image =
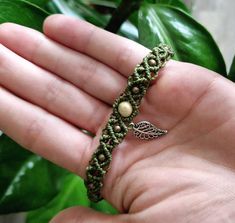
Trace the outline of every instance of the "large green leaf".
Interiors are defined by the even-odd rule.
[[[231,81],[235,82],[235,56],[234,56],[230,70],[228,76]]]
[[[226,70],[225,63],[220,51],[217,46],[215,42],[209,32],[201,25],[197,22],[190,16],[186,13],[173,7],[158,4],[154,5],[150,4],[146,4],[141,7],[139,14],[139,34],[140,42],[147,47],[151,48],[155,46],[161,42],[168,44],[174,49],[175,53],[175,59],[178,60],[193,63],[207,68],[215,71],[223,75],[226,75]]]
[[[86,188],[85,188],[83,180],[79,177],[75,175],[71,174],[70,174],[64,178],[63,185],[63,187],[58,195],[49,203],[46,206],[34,211],[30,212],[27,217],[27,223],[35,223],[48,222],[57,214],[64,209],[69,207],[76,206],[81,206],[90,207],[98,211],[109,214],[114,214],[118,212],[110,205],[110,204],[105,201],[104,200],[98,203],[94,203],[90,202],[86,194]]]
[[[49,202],[56,194],[59,188],[60,177],[64,175],[64,171],[58,167],[50,163],[44,159],[27,151],[4,134],[0,136],[0,214],[31,210],[42,206]]]
[[[42,24],[44,20],[48,15],[46,12],[37,6],[30,3],[26,1],[20,0],[0,0],[0,24],[6,22],[11,22],[30,27],[37,30],[41,31],[42,29]]]

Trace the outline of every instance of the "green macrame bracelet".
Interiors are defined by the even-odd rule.
[[[153,48],[151,52],[143,59],[142,63],[137,65],[134,70],[133,74],[129,76],[127,86],[124,92],[115,101],[113,105],[113,111],[104,129],[100,138],[99,145],[92,157],[87,168],[85,184],[87,188],[87,192],[88,196],[91,201],[97,202],[103,199],[101,195],[101,190],[103,186],[103,179],[108,170],[109,165],[112,159],[112,152],[115,147],[122,142],[128,131],[134,125],[132,122],[133,118],[139,113],[139,108],[141,100],[145,94],[152,80],[156,79],[158,72],[173,55],[172,49],[168,46],[164,44],[161,44],[157,47]],[[144,121],[137,124],[134,134],[141,139],[151,139],[166,134],[167,131],[158,129],[150,123]],[[146,133],[146,128],[149,131]]]

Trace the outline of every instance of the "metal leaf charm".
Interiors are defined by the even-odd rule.
[[[137,138],[145,140],[149,140],[157,138],[160,136],[165,135],[167,132],[167,130],[162,130],[158,128],[149,122],[147,121],[142,121],[135,124],[132,126],[133,130],[133,133]]]

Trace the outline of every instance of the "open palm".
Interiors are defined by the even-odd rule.
[[[141,141],[133,137],[130,133],[114,152],[110,170],[106,176],[102,195],[124,214],[109,216],[82,208],[69,208],[56,217],[53,222],[80,222],[104,223],[147,222],[145,223],[175,222],[232,222],[235,218],[235,179],[234,175],[235,167],[235,85],[215,73],[191,64],[169,61],[161,71],[156,81],[149,89],[142,102],[140,113],[134,121],[147,120],[170,133],[154,141]],[[44,25],[45,36],[33,30],[13,24],[5,24],[0,27],[0,92],[0,129],[16,141],[30,150],[85,178],[85,169],[98,144],[99,134],[105,124],[112,109],[112,103],[125,87],[127,76],[131,74],[136,64],[140,62],[149,50],[138,44],[102,30],[82,21],[59,15],[48,17]],[[79,128],[87,130],[98,136],[93,138],[83,133]]]

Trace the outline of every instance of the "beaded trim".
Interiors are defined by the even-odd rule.
[[[133,118],[139,113],[139,108],[141,101],[147,90],[152,80],[156,79],[158,72],[173,55],[174,54],[171,48],[165,44],[161,44],[157,47],[153,48],[151,52],[144,58],[142,62],[135,67],[133,74],[129,76],[127,86],[123,93],[116,99],[113,105],[113,112],[110,117],[104,129],[103,130],[99,141],[100,143],[93,155],[86,170],[86,177],[85,184],[87,188],[87,193],[90,200],[94,202],[97,202],[103,199],[101,195],[101,190],[103,186],[103,181],[104,177],[108,170],[110,162],[111,162],[113,149],[119,144],[121,143],[128,132],[132,123]],[[129,114],[120,112],[120,107],[125,105],[129,108]]]

